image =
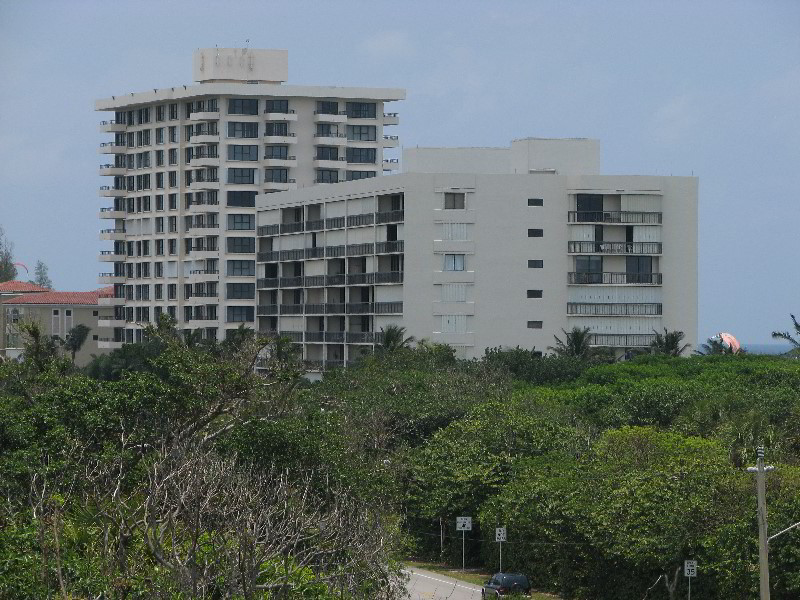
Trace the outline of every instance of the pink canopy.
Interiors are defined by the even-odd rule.
[[[738,353],[741,347],[739,342],[733,335],[729,333],[722,332],[717,334],[717,337],[721,340],[723,344],[731,349],[733,353]]]

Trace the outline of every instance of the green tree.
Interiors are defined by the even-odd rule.
[[[651,351],[655,354],[663,354],[671,356],[679,356],[691,346],[687,344],[680,345],[685,336],[684,332],[680,331],[668,331],[666,327],[663,334],[654,330],[655,337],[651,345]]]
[[[591,331],[589,327],[582,328],[575,326],[568,332],[562,328],[565,338],[564,340],[554,335],[556,342],[556,346],[549,346],[548,349],[553,351],[558,356],[568,356],[580,358],[586,360],[590,359],[594,355],[594,351],[590,344]]]
[[[5,235],[3,228],[0,225],[0,282],[10,281],[15,279],[17,275],[17,270],[14,264],[13,249],[13,243],[9,241]]]
[[[74,363],[76,354],[78,353],[85,342],[90,331],[89,327],[83,324],[79,324],[68,331],[63,346],[70,353],[72,362]]]
[[[720,338],[713,337],[708,339],[707,342],[701,345],[699,349],[695,350],[695,354],[702,355],[706,355],[735,354],[733,348],[725,345]],[[738,351],[742,353],[742,350]]]
[[[789,331],[778,332],[780,331],[773,331],[771,336],[775,339],[781,339],[789,342],[792,346],[791,352],[794,354],[800,354],[800,324],[793,314],[790,314],[794,329],[795,338]]]
[[[403,326],[389,325],[381,330],[383,338],[380,346],[381,350],[388,352],[394,352],[401,349],[408,348],[416,339],[412,336],[406,337],[406,330]]]
[[[34,280],[31,282],[40,286],[51,289],[53,288],[52,280],[50,278],[48,272],[48,266],[39,259],[36,264],[34,272],[35,274]]]

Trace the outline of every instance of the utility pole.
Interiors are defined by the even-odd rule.
[[[757,467],[747,467],[748,472],[756,472],[757,498],[757,511],[759,531],[759,559],[760,581],[760,600],[770,600],[769,579],[768,548],[767,512],[766,503],[766,472],[774,470],[774,466],[764,466],[764,449],[762,445],[757,448]]]

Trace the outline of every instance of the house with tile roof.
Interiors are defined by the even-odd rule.
[[[90,362],[92,355],[109,352],[99,335],[98,321],[112,321],[114,317],[112,306],[100,306],[100,298],[113,296],[113,286],[82,292],[55,291],[22,282],[5,282],[0,285],[0,356],[13,359],[19,358],[23,350],[23,340],[19,330],[19,323],[28,320],[33,320],[40,324],[47,335],[65,338],[70,329],[82,323],[91,329],[82,349],[77,353],[75,363],[79,366],[84,366]]]

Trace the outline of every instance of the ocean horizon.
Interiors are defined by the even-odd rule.
[[[783,354],[792,349],[791,345],[787,343],[750,344],[745,343],[741,345],[749,354],[778,355]]]

